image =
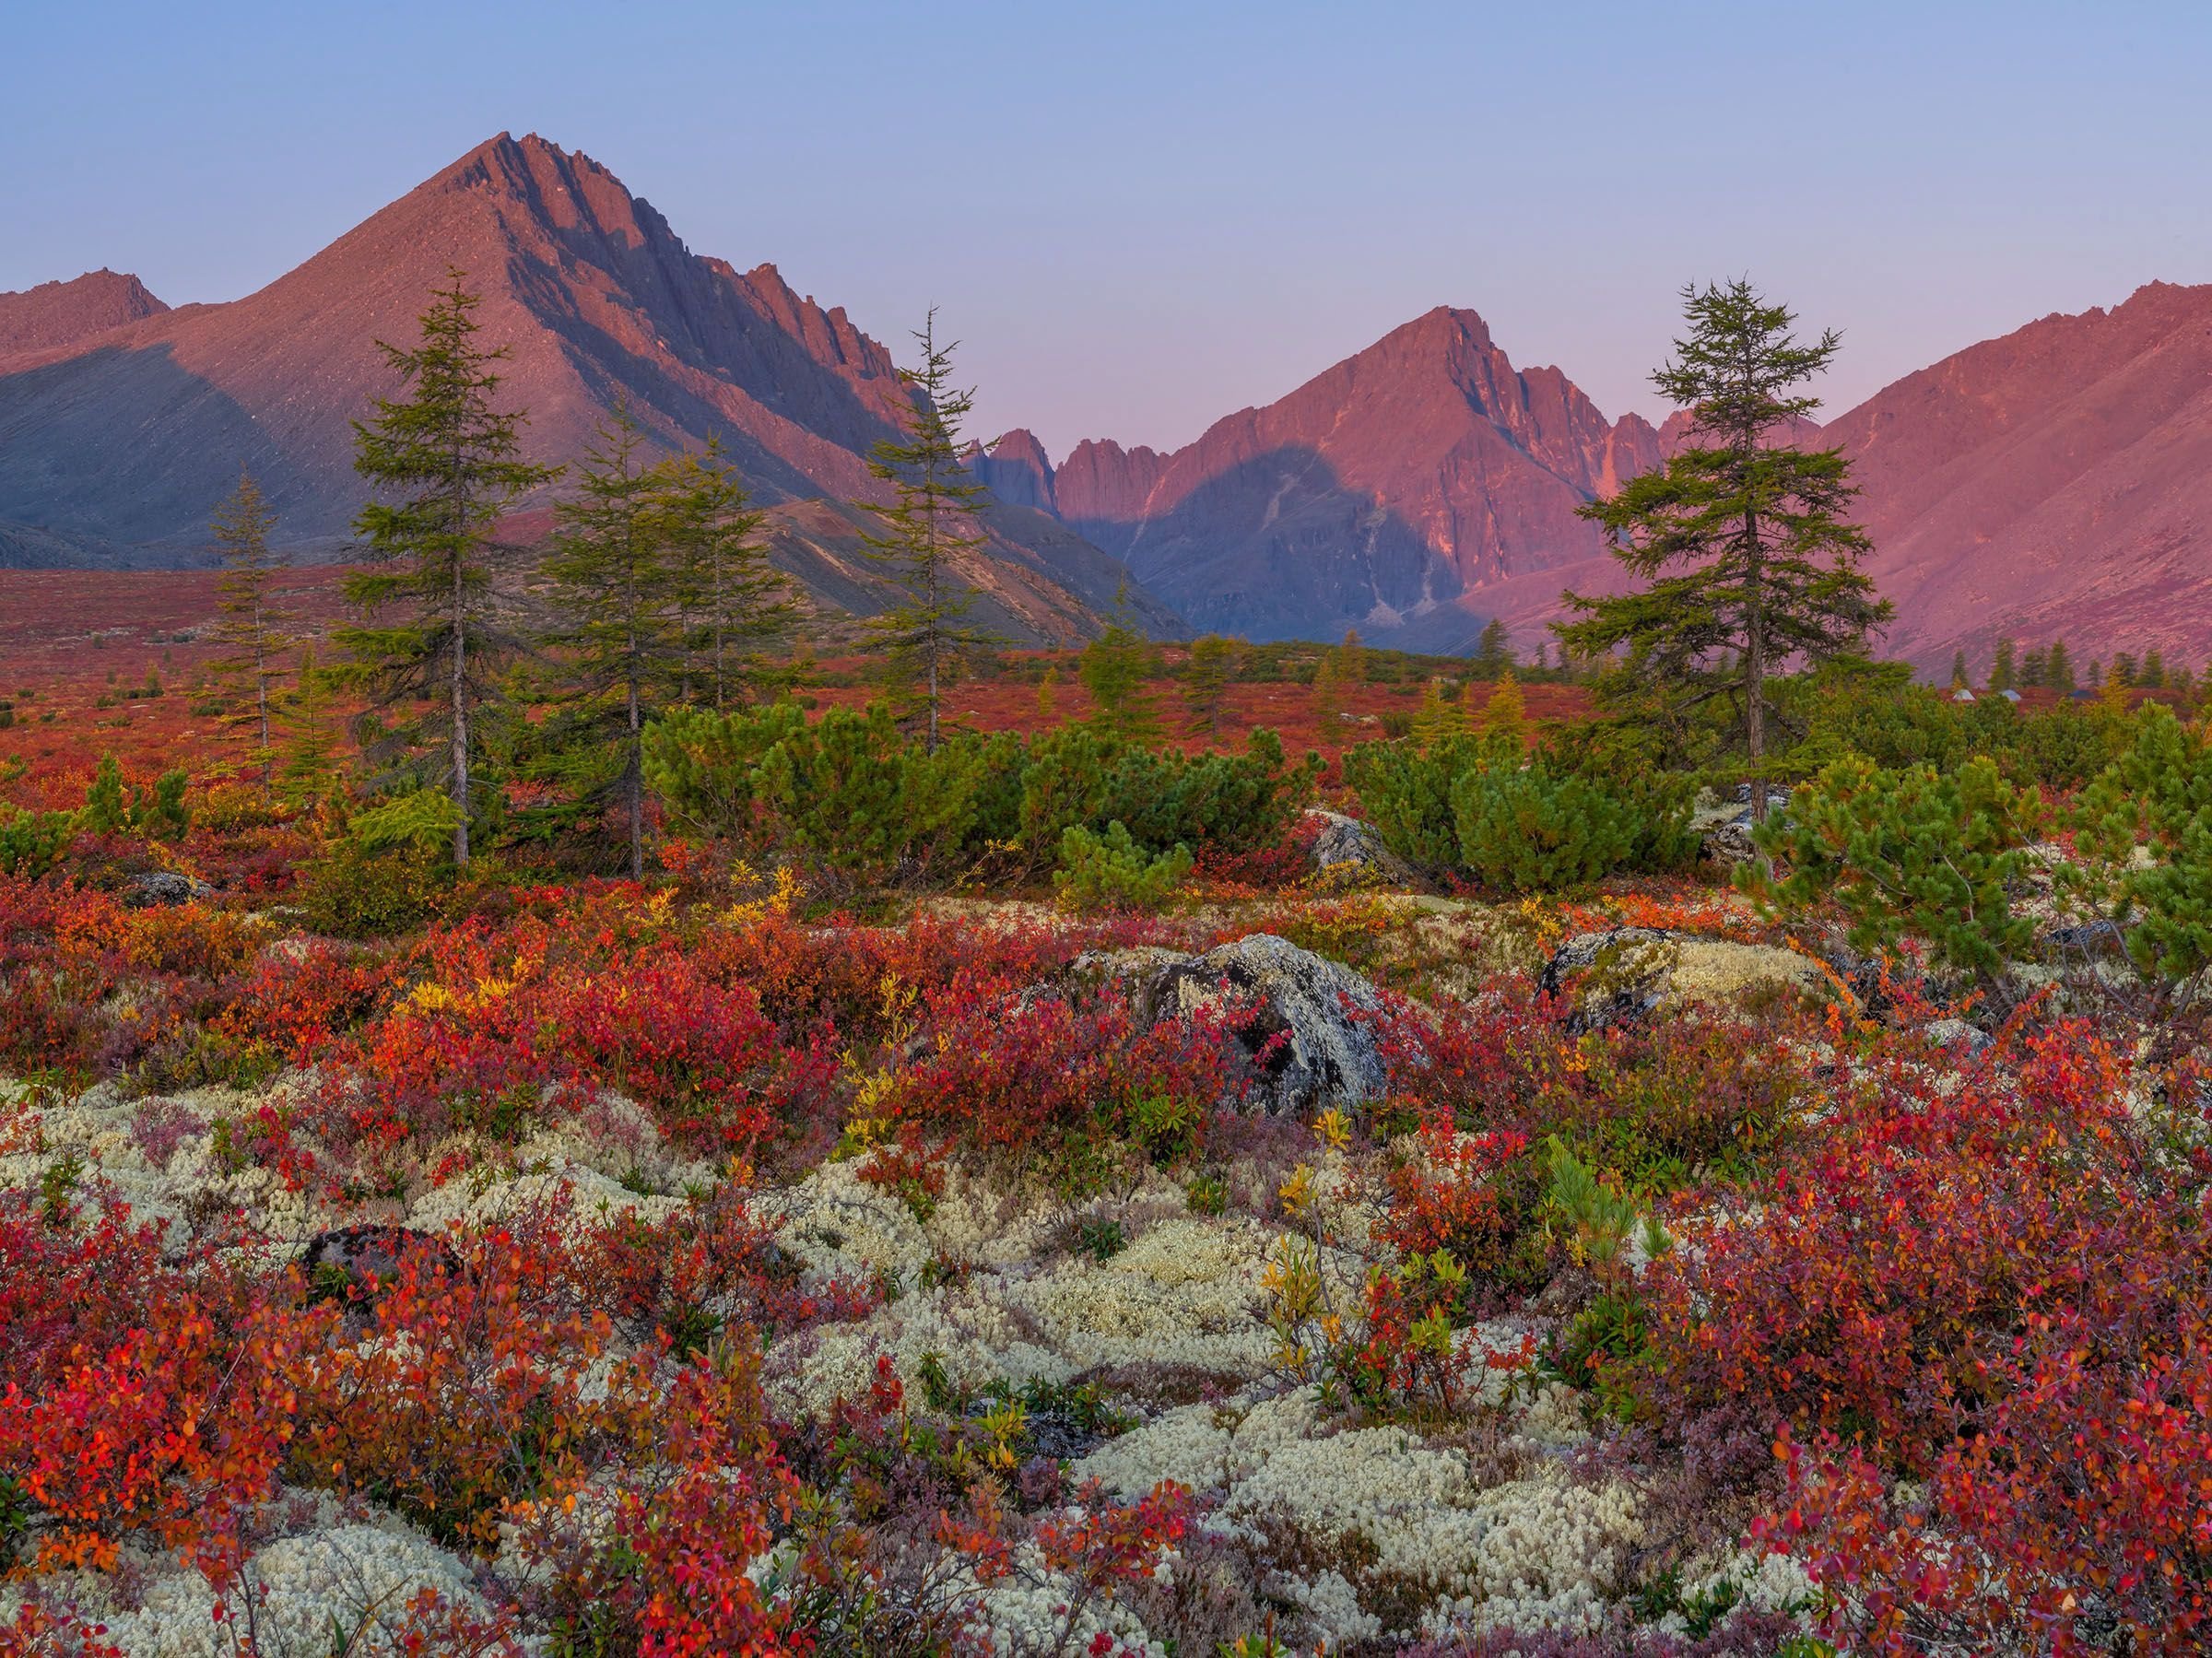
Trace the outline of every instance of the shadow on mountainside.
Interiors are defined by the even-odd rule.
[[[1347,488],[1319,452],[1288,445],[1248,460],[1203,482],[1159,516],[1133,523],[1069,519],[1069,527],[1125,560],[1133,575],[1197,629],[1240,633],[1253,640],[1334,639],[1349,627],[1382,641],[1418,617],[1455,603],[1463,585],[1457,573],[1414,525],[1368,495]]]
[[[210,512],[235,488],[241,465],[252,470],[278,511],[314,493],[314,480],[295,464],[241,404],[173,359],[171,344],[142,347],[109,347],[0,377],[0,519],[49,528],[71,542],[98,541],[114,546],[122,561],[146,563],[148,545],[175,563],[197,561]],[[342,531],[343,524],[303,523],[306,534]],[[114,417],[118,408],[133,411],[128,422]]]

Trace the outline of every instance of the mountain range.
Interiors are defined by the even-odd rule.
[[[689,252],[658,213],[587,156],[501,134],[258,292],[225,304],[166,307],[135,277],[104,271],[0,297],[0,565],[161,565],[204,558],[206,515],[246,464],[274,499],[283,538],[309,556],[343,557],[359,499],[350,423],[394,386],[377,340],[408,340],[428,288],[452,266],[468,271],[535,458],[571,461],[618,402],[670,449],[719,435],[771,514],[774,555],[823,609],[866,614],[885,602],[884,580],[859,549],[867,447],[896,426],[908,395],[888,349],[762,265],[747,272]],[[1335,638],[1352,626],[1378,643],[1462,651],[1494,616],[1533,645],[1567,589],[1603,591],[1620,578],[1578,507],[1659,463],[1683,438],[1683,419],[1607,418],[1559,368],[1515,368],[1476,312],[1439,306],[1268,405],[1229,415],[1172,453],[1088,439],[1054,464],[1032,433],[1016,429],[970,456],[989,494],[990,545],[967,565],[982,622],[1018,641],[1084,638],[1119,606],[1156,634],[1217,629],[1259,638]],[[2112,309],[2046,318],[1910,375],[1794,440],[1838,445],[1853,461],[1875,577],[1900,611],[1888,649],[1930,668],[2011,632],[2030,642],[2065,634],[2081,653],[2155,648],[2194,663],[2212,650],[2212,288],[2152,284]]]
[[[165,307],[133,278],[100,273],[0,298],[0,562],[163,565],[204,556],[208,512],[250,468],[277,512],[276,538],[308,557],[342,557],[361,497],[351,424],[398,386],[378,341],[410,342],[429,287],[456,267],[483,296],[476,315],[486,340],[505,349],[500,396],[530,414],[524,444],[530,459],[571,462],[618,403],[669,450],[720,437],[757,498],[771,506],[772,554],[824,607],[860,613],[881,607],[886,583],[858,544],[866,518],[851,501],[876,492],[865,458],[872,442],[894,431],[908,394],[889,351],[835,310],[796,295],[771,265],[747,272],[689,252],[657,212],[595,161],[537,138],[501,135],[482,145],[265,288],[230,303]],[[985,515],[991,542],[961,572],[979,592],[975,620],[1014,640],[1063,642],[1095,631],[1126,581],[1122,566],[1047,515],[994,502]],[[1174,616],[1139,592],[1130,602],[1147,626],[1177,631]]]

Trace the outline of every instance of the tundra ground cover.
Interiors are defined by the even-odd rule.
[[[1393,891],[1373,874],[1307,873],[1302,828],[1224,868],[1202,856],[1153,911],[1073,908],[1035,874],[1016,892],[873,889],[780,847],[672,841],[641,884],[526,864],[428,885],[406,925],[334,937],[312,923],[344,821],[195,778],[185,826],[79,827],[53,867],[0,878],[0,1650],[44,1652],[1691,1652],[2201,1651],[2212,1615],[2212,1395],[2206,1393],[2212,1072],[2188,1001],[2077,975],[2003,1004],[1939,977],[1850,978],[1822,958],[1841,916],[1776,917],[1699,877],[1625,876],[1561,896]],[[1372,998],[1338,1008],[1342,1055],[1371,1052],[1380,1084],[1288,1022],[1265,979],[1162,993],[1168,969],[1264,934],[1357,970]],[[1601,948],[1570,979],[1538,970],[1623,927],[1673,953],[1664,994],[1608,979],[1645,969]],[[1311,1110],[1268,1112],[1289,1063],[1333,1079]]]

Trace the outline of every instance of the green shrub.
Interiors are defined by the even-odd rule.
[[[1618,870],[1665,866],[1685,862],[1694,849],[1681,804],[1658,817],[1630,792],[1574,772],[1557,774],[1540,761],[1525,768],[1490,763],[1469,770],[1454,784],[1452,796],[1463,864],[1487,886],[1515,891],[1556,890],[1587,884]]]
[[[1194,863],[1189,849],[1179,844],[1165,853],[1150,856],[1132,838],[1120,821],[1111,822],[1102,837],[1080,826],[1067,828],[1062,839],[1062,868],[1054,882],[1065,900],[1077,908],[1152,911],[1164,906],[1188,876]]]
[[[161,774],[151,791],[138,786],[125,786],[115,757],[108,754],[101,758],[78,820],[81,828],[93,834],[135,834],[161,841],[181,841],[189,827],[189,812],[184,801],[187,776],[181,769]]]
[[[0,805],[0,871],[28,878],[37,878],[58,864],[68,849],[76,829],[76,815],[67,812],[22,810]]]
[[[646,731],[644,774],[673,817],[708,833],[791,845],[862,879],[916,873],[946,876],[989,858],[1037,871],[1056,856],[1070,828],[1101,833],[1117,820],[1141,851],[1154,855],[1202,842],[1234,854],[1279,841],[1310,794],[1319,761],[1290,765],[1273,732],[1254,731],[1241,753],[1187,755],[1153,749],[1090,725],[1062,726],[1026,744],[1013,735],[953,734],[933,756],[900,733],[885,709],[832,710],[812,726],[794,703],[755,712],[674,711]]]
[[[926,863],[941,844],[958,844],[971,822],[973,750],[963,745],[947,745],[933,756],[903,739],[885,705],[876,704],[865,712],[832,708],[819,722],[793,730],[763,755],[752,776],[759,802],[773,817],[783,838],[832,867],[864,879],[886,879],[912,862]]]
[[[1452,791],[1461,774],[1476,763],[1482,750],[1479,738],[1457,735],[1423,746],[1402,741],[1370,743],[1351,747],[1343,758],[1345,782],[1359,795],[1364,816],[1390,851],[1429,870],[1449,868],[1458,863],[1459,841]]]
[[[2176,982],[2194,977],[2212,965],[2212,750],[2201,733],[2186,727],[2163,705],[2151,701],[2132,721],[2133,743],[2082,792],[2068,819],[2090,873],[2081,887],[2119,913],[2136,912],[2127,935],[2131,958],[2150,977]],[[2137,860],[2138,843],[2147,851],[2147,863]]]
[[[1756,845],[1788,866],[1787,878],[1773,881],[1754,865],[1738,867],[1735,883],[1768,908],[1795,912],[1831,898],[1851,922],[1851,943],[1862,952],[1892,951],[1908,933],[1924,939],[1941,961],[1990,982],[2002,977],[2006,960],[2024,955],[2034,940],[2033,923],[2011,912],[2006,888],[2025,865],[2021,848],[2040,830],[2044,806],[2036,790],[2017,791],[1986,756],[1945,773],[1926,764],[1888,771],[1861,755],[1837,760],[1793,794],[1789,809],[1754,832]]]
[[[806,712],[794,703],[783,700],[759,711],[721,711],[700,708],[675,708],[649,724],[643,734],[642,761],[644,780],[675,818],[701,833],[746,841],[760,829],[753,771],[770,749],[805,725]]]

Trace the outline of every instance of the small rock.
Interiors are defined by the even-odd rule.
[[[2121,926],[2110,919],[2099,918],[2086,923],[2054,925],[2046,930],[2043,936],[2046,943],[2060,952],[2077,954],[2095,958],[2125,958],[2127,954],[2126,935]]]
[[[126,907],[136,908],[178,906],[211,896],[213,889],[207,883],[177,872],[159,871],[134,875],[128,878],[123,897]]]
[[[300,1260],[312,1299],[341,1299],[351,1307],[362,1307],[377,1299],[400,1277],[408,1258],[419,1255],[421,1272],[458,1277],[462,1270],[460,1262],[445,1241],[414,1228],[395,1225],[361,1224],[321,1232],[310,1241]]]
[[[1706,805],[1692,815],[1691,829],[1700,836],[1701,856],[1708,862],[1724,868],[1752,862],[1759,854],[1751,837],[1753,826],[1748,784],[1737,787],[1734,800],[1726,805]],[[1769,789],[1768,799],[1771,819],[1788,805],[1788,792]],[[1713,797],[1708,794],[1701,798],[1710,802]]]
[[[1964,1020],[1953,1017],[1931,1020],[1922,1030],[1930,1041],[1946,1049],[1962,1050],[1969,1056],[1979,1054],[1990,1046],[1993,1038]]]
[[[1381,1005],[1373,986],[1359,974],[1277,935],[1259,933],[1196,956],[1182,958],[1156,971],[1139,995],[1139,1016],[1147,1025],[1194,1015],[1229,1001],[1235,1005],[1257,1005],[1253,1017],[1237,1034],[1263,1072],[1265,1109],[1268,1114],[1301,1113],[1376,1098],[1387,1090],[1388,1077],[1371,1027],[1350,1017],[1350,1012],[1373,1013]]]

